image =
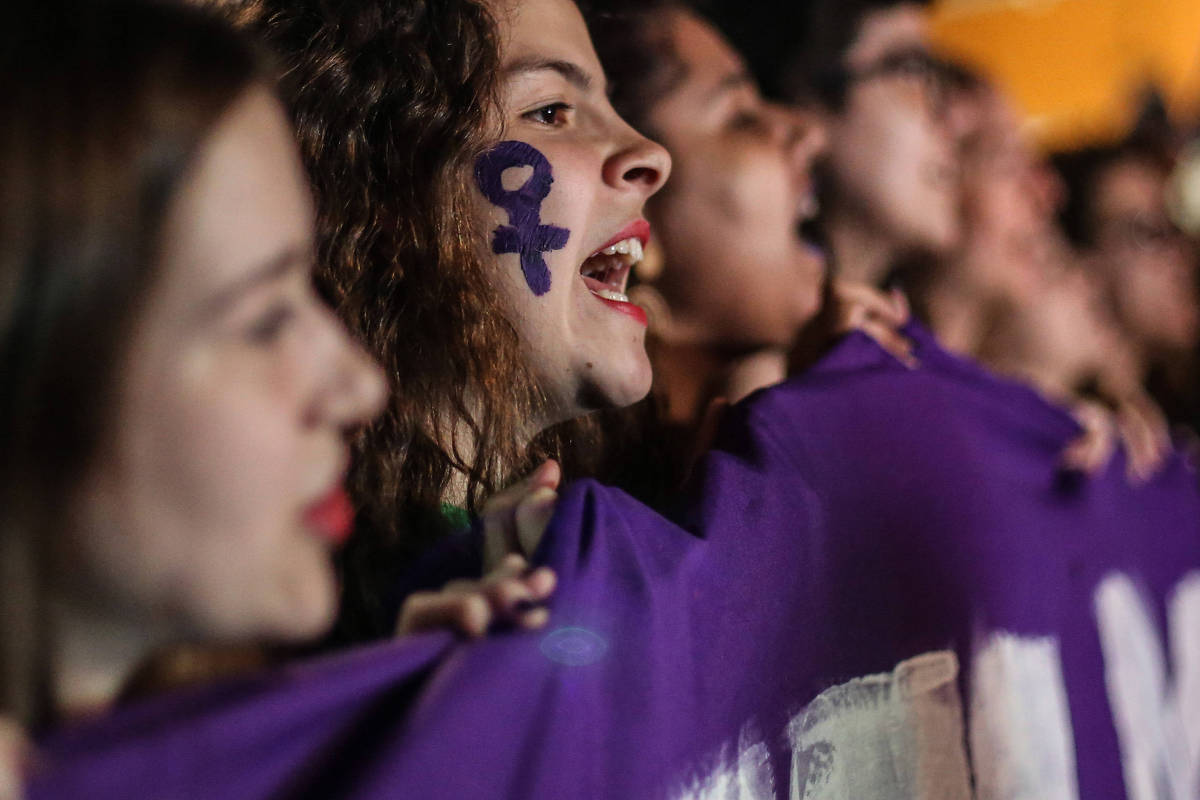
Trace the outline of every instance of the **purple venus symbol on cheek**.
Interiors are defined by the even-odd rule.
[[[540,213],[542,202],[548,196],[553,179],[550,163],[542,153],[527,143],[509,140],[498,144],[478,159],[475,166],[476,184],[490,202],[507,211],[510,225],[497,227],[493,234],[492,249],[495,254],[518,253],[525,281],[535,295],[541,296],[550,290],[551,276],[542,254],[565,247],[570,234],[569,229],[541,224]],[[533,172],[523,185],[514,190],[504,189],[502,174],[509,168],[533,167]]]

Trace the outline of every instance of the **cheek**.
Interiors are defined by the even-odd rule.
[[[477,187],[486,200],[507,215],[507,223],[495,228],[491,236],[491,250],[498,255],[515,254],[526,286],[534,296],[544,295],[551,290],[552,276],[544,254],[565,248],[570,235],[570,229],[542,221],[543,205],[550,192],[554,177],[552,165],[545,155],[528,143],[505,140],[479,158],[475,166],[475,178]]]
[[[806,258],[816,263],[803,249],[794,232],[797,196],[788,186],[778,161],[744,159],[726,163],[736,168],[711,178],[702,188],[698,183],[677,187],[669,202],[660,209],[663,222],[662,238],[672,265],[659,284],[670,304],[683,310],[694,322],[706,325],[712,336],[734,338],[741,343],[780,344],[790,341],[799,325],[819,303],[820,267],[806,268]]]
[[[323,594],[327,558],[302,529],[303,504],[316,486],[305,482],[320,476],[303,474],[313,457],[300,434],[294,388],[295,374],[259,363],[252,379],[237,364],[213,371],[199,370],[162,396],[153,440],[147,443],[138,493],[142,504],[155,512],[143,523],[153,523],[159,562],[170,565],[166,590],[174,594],[172,605],[206,632],[287,628],[285,608],[298,607],[295,585],[301,578],[313,581],[312,592]]]

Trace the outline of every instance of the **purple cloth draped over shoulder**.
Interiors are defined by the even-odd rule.
[[[1071,418],[1025,389],[942,352],[920,329],[913,329],[922,368],[908,371],[860,335],[851,335],[804,376],[762,392],[731,410],[714,449],[697,468],[693,497],[678,520],[667,520],[617,490],[585,480],[566,489],[536,560],[556,568],[560,582],[545,631],[501,633],[469,644],[440,633],[379,645],[248,679],[147,701],[42,738],[42,767],[29,790],[30,798],[528,798],[823,797],[820,786],[853,785],[880,760],[861,735],[867,760],[861,770],[837,728],[838,702],[814,703],[837,687],[862,690],[864,676],[887,675],[908,660],[945,651],[962,667],[936,708],[969,716],[954,745],[972,745],[978,792],[1028,765],[1004,755],[1004,725],[1020,733],[1021,703],[999,703],[996,680],[1014,690],[1061,678],[1063,715],[1044,714],[1038,724],[1070,743],[1065,765],[1042,764],[1021,774],[1064,777],[1078,798],[1125,798],[1131,760],[1113,704],[1113,658],[1098,622],[1098,587],[1113,575],[1126,576],[1143,600],[1154,641],[1169,642],[1168,603],[1200,565],[1200,499],[1193,470],[1175,458],[1146,486],[1128,484],[1120,457],[1102,474],[1085,479],[1059,471],[1059,453],[1078,430]],[[883,786],[928,786],[928,761],[896,744],[893,708],[886,746],[898,765]],[[975,712],[1008,721],[977,741],[970,717]],[[1012,637],[993,648],[994,633]],[[1027,652],[1054,657],[1021,661]]]

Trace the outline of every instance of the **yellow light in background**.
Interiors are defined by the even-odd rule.
[[[1160,87],[1176,119],[1190,119],[1200,107],[1200,3],[1195,0],[941,0],[933,10],[933,37],[940,47],[983,70],[1005,89],[1030,120],[1034,136],[1046,147],[1064,147],[1116,138],[1125,132],[1134,119],[1141,90],[1150,82]]]

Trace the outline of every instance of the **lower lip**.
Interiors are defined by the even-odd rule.
[[[648,319],[644,310],[639,306],[633,303],[614,300],[602,297],[596,294],[592,295],[612,309],[628,316],[638,322],[642,327],[648,327]]]
[[[354,508],[345,489],[339,486],[305,512],[305,521],[312,527],[328,542],[335,546],[340,546],[347,540],[353,530],[354,516]]]

